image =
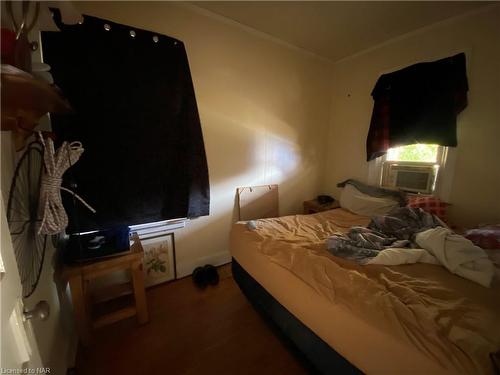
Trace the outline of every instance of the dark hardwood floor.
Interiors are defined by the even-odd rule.
[[[196,289],[190,277],[149,289],[147,295],[150,320],[148,324],[139,327],[134,317],[94,331],[93,336],[93,344],[88,348],[79,350],[77,361],[77,373],[81,375],[118,374],[122,375],[131,374],[283,374],[289,375],[310,373],[303,362],[292,355],[286,344],[276,336],[271,328],[253,308],[242,294],[226,267],[221,274],[228,274],[222,277],[219,285],[202,290]]]

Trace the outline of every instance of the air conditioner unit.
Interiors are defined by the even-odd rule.
[[[423,163],[399,162],[389,161],[383,163],[382,186],[389,187],[395,187],[405,191],[416,193],[430,194],[434,191],[439,165],[432,163]]]

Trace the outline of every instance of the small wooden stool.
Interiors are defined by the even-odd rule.
[[[136,233],[132,237],[131,253],[77,265],[69,266],[64,266],[61,272],[61,277],[69,283],[70,287],[75,318],[76,327],[81,341],[84,346],[89,346],[91,339],[91,330],[136,315],[139,323],[143,324],[148,322],[148,314],[145,293],[143,266],[143,247]],[[97,278],[113,272],[127,269],[131,270],[133,290],[135,301],[135,306],[127,307],[102,316],[93,321],[90,313],[91,307],[89,287],[89,282]]]

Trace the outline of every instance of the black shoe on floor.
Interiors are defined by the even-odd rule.
[[[212,265],[205,265],[203,268],[205,272],[206,280],[207,283],[211,285],[217,285],[219,281],[219,277],[218,273],[217,268]]]
[[[193,281],[197,287],[201,289],[205,289],[207,285],[207,275],[206,271],[204,267],[198,267],[196,268],[195,268],[192,274]]]

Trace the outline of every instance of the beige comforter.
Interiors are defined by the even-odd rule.
[[[289,270],[334,304],[340,304],[368,323],[390,333],[393,338],[412,345],[443,368],[443,372],[462,373],[494,373],[488,353],[500,350],[500,284],[498,279],[494,280],[491,288],[486,288],[452,274],[441,266],[429,264],[418,264],[394,266],[369,265],[363,266],[332,256],[326,251],[325,239],[336,231],[347,232],[352,225],[367,225],[370,220],[341,209],[337,209],[313,215],[305,215],[259,220],[255,230],[246,229],[242,234],[256,244],[257,250],[264,254],[273,262]]]

